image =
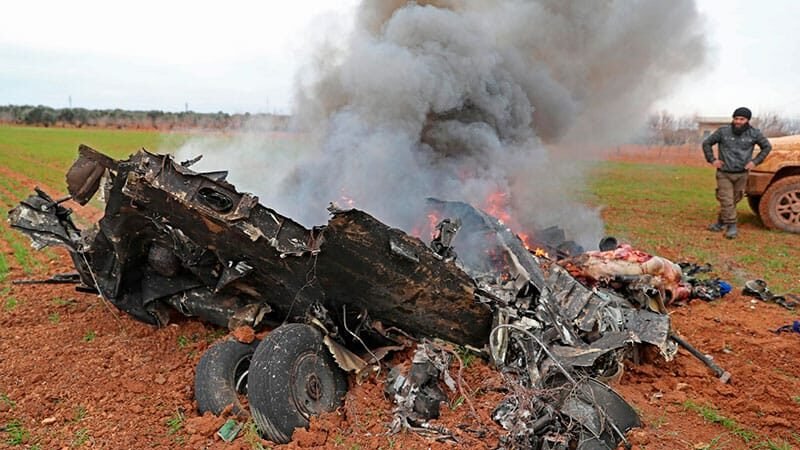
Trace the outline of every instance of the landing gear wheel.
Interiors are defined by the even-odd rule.
[[[761,196],[753,195],[748,195],[747,197],[747,201],[750,208],[753,213],[757,216],[759,216],[759,206],[761,198]]]
[[[246,394],[249,371],[252,356],[259,342],[257,340],[250,344],[246,344],[232,340],[223,340],[210,347],[202,356],[197,366],[195,376],[195,396],[199,414],[210,412],[219,416],[228,405],[233,405],[233,414],[238,415],[246,414],[246,410],[242,405],[238,396]]]
[[[277,443],[288,443],[295,428],[308,427],[310,417],[334,410],[340,406],[348,387],[345,374],[337,365],[323,341],[322,334],[317,328],[303,324],[286,324],[272,331],[257,347],[251,363],[248,381],[248,398],[252,416],[262,436]]]
[[[790,176],[781,179],[773,183],[765,192],[760,202],[759,209],[759,214],[765,226],[771,229],[779,229],[785,231],[796,233],[800,233],[800,176]]]

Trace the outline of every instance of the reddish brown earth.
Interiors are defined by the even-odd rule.
[[[193,402],[193,369],[207,346],[225,332],[189,319],[158,329],[136,322],[95,295],[75,292],[69,285],[12,285],[9,281],[27,277],[16,264],[9,247],[0,239],[0,248],[12,268],[0,291],[0,428],[16,420],[28,434],[19,446],[12,445],[12,433],[0,431],[0,448],[68,449],[72,448],[243,449],[277,447],[244,432],[230,445],[213,436],[225,419],[197,416]],[[712,304],[699,301],[671,309],[674,327],[693,344],[709,354],[733,376],[730,384],[722,384],[699,362],[682,349],[671,363],[658,358],[645,358],[642,365],[627,364],[625,373],[614,387],[641,412],[645,426],[629,434],[634,449],[764,448],[768,440],[781,449],[800,448],[800,334],[776,334],[771,331],[800,317],[776,305],[756,302],[735,292]],[[284,448],[383,449],[495,448],[502,431],[489,418],[492,410],[503,397],[501,375],[478,360],[465,369],[463,379],[468,401],[458,402],[459,393],[449,393],[451,406],[442,405],[442,418],[432,422],[453,432],[459,443],[442,443],[410,433],[387,435],[393,404],[382,394],[388,365],[409,363],[410,350],[393,356],[378,376],[352,386],[342,409],[314,421],[309,431],[297,431],[294,442]],[[42,257],[38,277],[72,269],[65,253],[53,262]],[[717,411],[717,420],[702,417],[695,409],[704,407]],[[237,330],[239,339],[252,339],[251,330]],[[680,260],[665,248],[663,256]],[[78,214],[95,216],[91,208]]]

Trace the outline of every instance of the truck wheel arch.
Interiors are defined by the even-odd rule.
[[[779,229],[790,232],[800,233],[800,175],[783,176],[770,184],[759,202],[759,216],[766,227],[772,229]]]

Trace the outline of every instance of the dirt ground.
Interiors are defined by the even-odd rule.
[[[72,448],[243,449],[277,447],[256,437],[249,427],[230,445],[213,436],[225,419],[197,416],[193,399],[194,368],[205,348],[226,333],[188,318],[159,330],[133,320],[95,295],[75,292],[70,285],[11,285],[11,280],[29,277],[13,264],[11,248],[0,246],[12,265],[8,278],[0,285],[0,421],[0,448],[68,449]],[[698,301],[671,309],[674,328],[733,375],[730,384],[721,383],[699,362],[682,349],[672,362],[649,358],[640,365],[629,364],[615,388],[641,413],[645,426],[628,434],[634,449],[800,448],[800,363],[800,333],[775,334],[771,331],[800,317],[776,305],[756,302],[739,294],[740,286],[733,293],[713,303]],[[433,423],[454,433],[459,443],[442,443],[411,433],[387,434],[393,404],[382,394],[386,372],[351,388],[342,410],[313,421],[310,431],[298,431],[288,448],[390,449],[495,448],[502,430],[488,418],[501,398],[501,375],[478,359],[463,371],[468,400],[461,402],[457,393],[450,393],[450,404],[442,407],[442,418]],[[54,262],[44,259],[36,277],[72,270],[68,257],[62,251]],[[394,356],[387,365],[408,363],[409,351]],[[87,210],[79,213],[91,216],[95,211]],[[661,256],[681,260],[667,252]],[[718,268],[724,278],[726,268]]]

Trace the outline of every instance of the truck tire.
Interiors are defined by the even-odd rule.
[[[761,198],[761,196],[753,195],[748,195],[747,197],[747,201],[749,206],[751,210],[756,216],[760,216],[759,210],[759,206]]]
[[[772,229],[779,229],[785,231],[796,233],[800,233],[800,176],[791,176],[782,178],[770,185],[762,197],[759,206],[759,216],[766,227]]]
[[[233,405],[232,413],[236,415],[245,415],[246,411],[239,399],[239,395],[246,395],[251,359],[259,341],[257,340],[250,344],[246,344],[233,340],[227,339],[214,344],[203,354],[196,368],[195,377],[195,396],[198,411],[201,415],[208,411],[219,416],[228,405]]]
[[[248,398],[252,417],[261,435],[265,438],[281,444],[290,442],[294,429],[309,426],[309,417],[338,409],[348,388],[345,374],[337,365],[323,342],[322,334],[317,328],[303,324],[285,324],[272,331],[257,347],[251,363],[249,375]]]

